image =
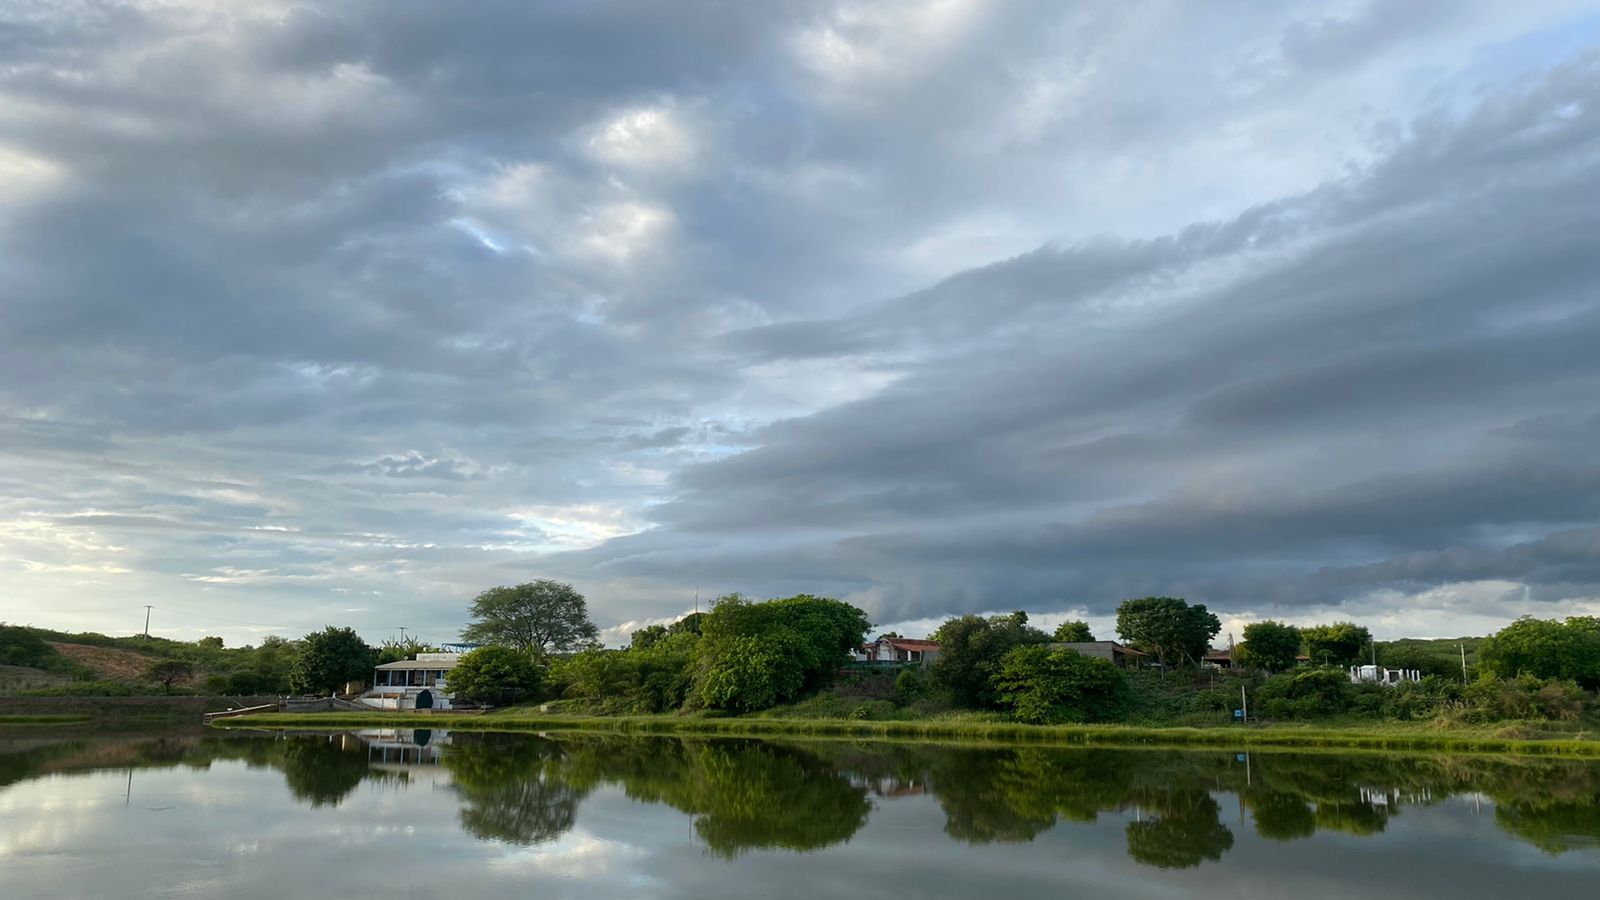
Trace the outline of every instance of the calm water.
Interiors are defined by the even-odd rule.
[[[385,897],[1043,897],[1424,898],[1593,897],[1600,893],[1600,765],[1583,762],[1441,757],[977,748],[893,743],[488,735],[392,731],[334,735],[190,734],[140,739],[0,734],[0,898],[216,897],[239,898]]]

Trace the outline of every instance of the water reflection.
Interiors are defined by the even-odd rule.
[[[310,809],[339,808],[365,783],[407,789],[422,778],[454,794],[460,828],[483,841],[533,848],[571,832],[587,797],[610,786],[640,804],[663,805],[691,816],[696,841],[709,853],[731,859],[754,849],[812,851],[850,841],[879,809],[902,803],[937,804],[947,837],[967,845],[1027,843],[1066,823],[1098,823],[1105,817],[1121,829],[1127,857],[1145,866],[1183,870],[1225,858],[1243,828],[1271,842],[1304,841],[1324,831],[1373,838],[1409,811],[1464,796],[1506,832],[1553,855],[1595,847],[1600,835],[1600,766],[1585,761],[1274,753],[1253,754],[975,747],[858,742],[783,743],[747,740],[460,734],[431,731],[375,731],[332,735],[199,734],[116,741],[69,739],[0,741],[0,788],[36,778],[123,769],[134,769],[182,767],[203,770],[223,761],[279,771],[291,797]]]

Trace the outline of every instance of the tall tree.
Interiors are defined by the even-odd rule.
[[[1307,654],[1312,664],[1346,666],[1359,662],[1373,640],[1368,629],[1350,622],[1337,622],[1332,624],[1311,626],[1301,630]]]
[[[1047,643],[1050,637],[1042,630],[1026,625],[1026,615],[1013,614],[988,617],[969,615],[949,619],[930,637],[941,646],[931,668],[932,682],[958,705],[976,709],[997,709],[1002,704],[995,690],[994,678],[1000,671],[1004,657],[1016,647]]]
[[[1169,662],[1197,664],[1209,648],[1210,641],[1220,630],[1220,620],[1202,604],[1190,605],[1184,599],[1168,597],[1147,597],[1125,600],[1117,609],[1117,630],[1119,635],[1142,649],[1155,653],[1160,663],[1164,666]]]
[[[335,692],[347,682],[366,681],[376,663],[377,652],[363,641],[353,629],[328,626],[324,630],[306,635],[302,642],[301,651],[290,667],[289,684],[293,692],[303,694],[322,694]]]
[[[463,639],[470,642],[508,646],[543,656],[553,652],[569,651],[597,640],[598,630],[588,617],[585,597],[568,584],[543,579],[510,587],[493,587],[474,598],[471,609],[472,622],[462,632]]]
[[[1095,639],[1087,623],[1080,620],[1063,622],[1059,625],[1054,633],[1054,641],[1059,642],[1093,642]]]
[[[1294,626],[1269,620],[1248,624],[1243,630],[1242,661],[1249,665],[1271,672],[1284,671],[1294,666],[1301,647],[1302,639],[1300,630]]]
[[[191,678],[194,673],[194,665],[187,660],[175,659],[162,659],[150,664],[145,673],[145,678],[150,681],[160,683],[164,690],[170,691],[177,682]]]

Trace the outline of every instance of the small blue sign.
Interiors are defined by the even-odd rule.
[[[1233,712],[1233,717],[1237,719],[1242,719],[1244,716],[1244,711],[1241,709],[1235,709]]]

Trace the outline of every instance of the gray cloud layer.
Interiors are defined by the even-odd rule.
[[[1166,4],[1003,4],[943,0],[824,8],[806,4],[484,4],[469,12],[426,3],[0,5],[0,59],[0,618],[90,628],[148,601],[166,607],[172,633],[290,631],[346,620],[376,638],[400,625],[442,638],[460,627],[464,600],[486,585],[543,576],[575,580],[606,626],[677,614],[695,591],[828,592],[861,602],[883,623],[1016,607],[1102,616],[1126,594],[1178,592],[1240,615],[1361,615],[1433,633],[1526,611],[1557,615],[1600,607],[1600,252],[1600,20],[1576,2],[1176,8]]]

